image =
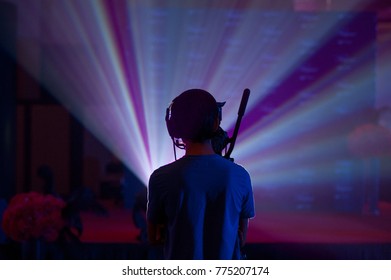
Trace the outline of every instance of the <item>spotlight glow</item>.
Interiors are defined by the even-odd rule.
[[[240,9],[235,8],[235,1],[222,1],[220,5],[210,8],[187,1],[185,6],[168,1],[166,6],[159,1],[54,1],[45,20],[50,24],[46,38],[48,42],[60,42],[61,47],[50,43],[44,53],[44,84],[71,112],[132,170],[145,184],[154,169],[173,160],[172,145],[164,123],[165,109],[174,97],[186,89],[197,87],[210,91],[218,101],[227,101],[223,114],[223,128],[232,133],[243,88],[251,88],[251,96],[232,157],[250,171],[255,188],[273,188],[299,184],[310,181],[315,184],[327,180],[340,161],[347,160],[344,144],[347,132],[356,122],[358,114],[367,107],[374,106],[374,52],[375,24],[373,15],[331,12],[325,13],[297,13],[285,11],[269,11],[253,8],[250,1]]]

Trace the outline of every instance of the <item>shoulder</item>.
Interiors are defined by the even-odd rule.
[[[234,180],[238,183],[244,184],[247,185],[251,185],[251,180],[249,172],[243,166],[239,164],[219,156],[220,157],[216,160],[218,161],[217,167],[221,172],[222,173]]]
[[[236,172],[240,173],[245,176],[250,176],[248,171],[241,165],[237,163],[231,161],[224,158],[222,158],[222,160],[227,167],[231,169],[236,171]]]
[[[178,160],[170,163],[159,167],[160,168],[155,169],[150,176],[149,182],[157,182],[165,179],[170,178],[176,174],[178,174],[178,170],[180,169],[183,164],[181,163],[181,159]]]

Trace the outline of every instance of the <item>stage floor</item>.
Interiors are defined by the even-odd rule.
[[[300,210],[288,211],[257,211],[255,218],[250,221],[250,225],[247,240],[249,244],[254,243],[258,244],[273,243],[321,243],[328,244],[391,243],[391,203],[380,202],[380,215],[377,216],[332,212],[298,211]],[[139,232],[133,223],[131,211],[115,204],[110,201],[105,201],[104,204],[108,210],[108,214],[104,216],[95,214],[90,212],[82,212],[82,218],[84,229],[81,240],[87,243],[139,243],[138,236]]]

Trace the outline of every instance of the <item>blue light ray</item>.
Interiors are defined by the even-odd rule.
[[[327,48],[339,50],[335,43],[347,44],[353,35],[349,23],[355,19],[355,15],[343,13],[294,13],[283,11],[266,11],[250,8],[252,3],[237,11],[234,1],[230,5],[211,8],[189,4],[176,6],[171,2],[166,6],[158,2],[120,1],[116,3],[108,1],[57,1],[52,19],[52,29],[64,34],[64,40],[72,47],[64,46],[63,53],[50,52],[46,57],[50,74],[45,83],[59,100],[74,114],[145,183],[154,169],[173,160],[172,144],[165,127],[164,119],[165,109],[176,95],[191,87],[205,88],[213,93],[219,101],[226,101],[222,127],[232,133],[243,88],[250,88],[252,93],[234,153],[235,160],[248,168],[252,174],[255,187],[282,182],[286,185],[296,171],[289,169],[289,164],[299,163],[295,169],[301,170],[307,167],[309,161],[316,158],[318,162],[312,166],[322,172],[332,164],[327,154],[336,150],[343,136],[331,128],[339,126],[337,118],[356,114],[369,103],[367,90],[372,86],[372,50],[365,44],[359,43],[360,49],[349,53],[353,58],[330,53]],[[312,136],[317,141],[311,146],[298,144],[308,142],[308,136],[323,128],[331,133],[322,139]],[[361,97],[351,105],[345,102],[353,90]],[[316,180],[326,179],[320,175]],[[325,114],[332,109],[334,114]]]

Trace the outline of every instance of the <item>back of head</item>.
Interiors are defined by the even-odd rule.
[[[214,97],[207,91],[200,89],[190,89],[182,93],[174,99],[171,105],[167,110],[166,121],[168,131],[171,137],[176,138],[188,139],[194,142],[202,142],[213,137],[213,135],[216,129],[216,121],[218,118],[218,106]]]

